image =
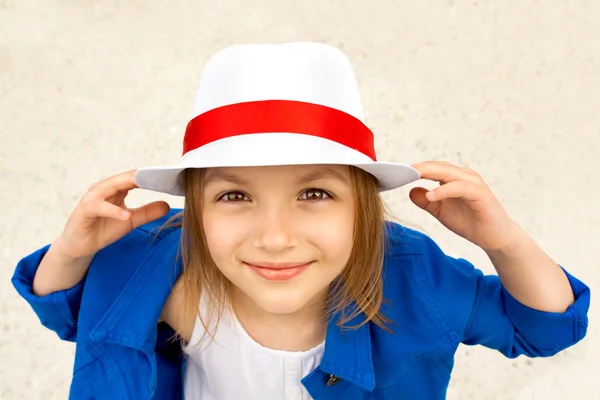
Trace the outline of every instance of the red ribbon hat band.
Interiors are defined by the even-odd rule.
[[[321,105],[298,101],[282,100],[265,100],[239,103],[224,106],[213,109],[201,114],[194,118],[188,123],[184,137],[183,150],[184,155],[202,146],[221,139],[247,134],[270,133],[295,133],[315,136],[333,141],[358,151],[376,161],[373,132],[357,118],[342,111]]]

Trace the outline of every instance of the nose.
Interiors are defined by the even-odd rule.
[[[261,214],[256,222],[257,226],[254,244],[257,248],[260,248],[272,253],[279,253],[287,249],[295,247],[297,243],[296,237],[293,231],[293,224],[290,217],[287,213],[280,210],[271,209]]]

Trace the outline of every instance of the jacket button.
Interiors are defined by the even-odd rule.
[[[336,384],[341,381],[341,378],[338,377],[334,375],[329,374],[329,377],[327,382],[327,386],[332,386]]]

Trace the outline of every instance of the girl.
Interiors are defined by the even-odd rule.
[[[508,356],[551,356],[585,337],[590,290],[549,258],[508,215],[477,172],[445,163],[428,161],[413,166],[376,161],[372,133],[364,124],[354,74],[346,57],[333,47],[313,43],[233,46],[211,58],[202,75],[193,118],[187,126],[180,165],[143,168],[114,176],[91,186],[55,241],[21,260],[12,282],[46,326],[77,345],[71,395],[74,399],[352,399],[444,399],[455,355],[459,343],[484,345]],[[499,274],[487,277],[465,260],[448,257],[427,236],[385,220],[380,192],[400,187],[421,178],[441,183],[435,190],[413,189],[409,198],[449,229],[485,250]],[[170,210],[165,202],[155,202],[133,210],[124,204],[128,191],[138,187],[186,197],[184,210]]]

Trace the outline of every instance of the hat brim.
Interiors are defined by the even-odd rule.
[[[374,161],[360,152],[329,140],[314,136],[291,133],[262,133],[242,135],[216,141],[186,154],[177,165],[142,167],[135,172],[135,184],[140,188],[178,196],[185,196],[182,170],[190,168],[246,167],[289,165],[309,165],[316,164],[349,165],[359,168],[373,175],[378,181],[378,185],[381,192],[398,188],[420,179],[418,171],[408,164]]]

